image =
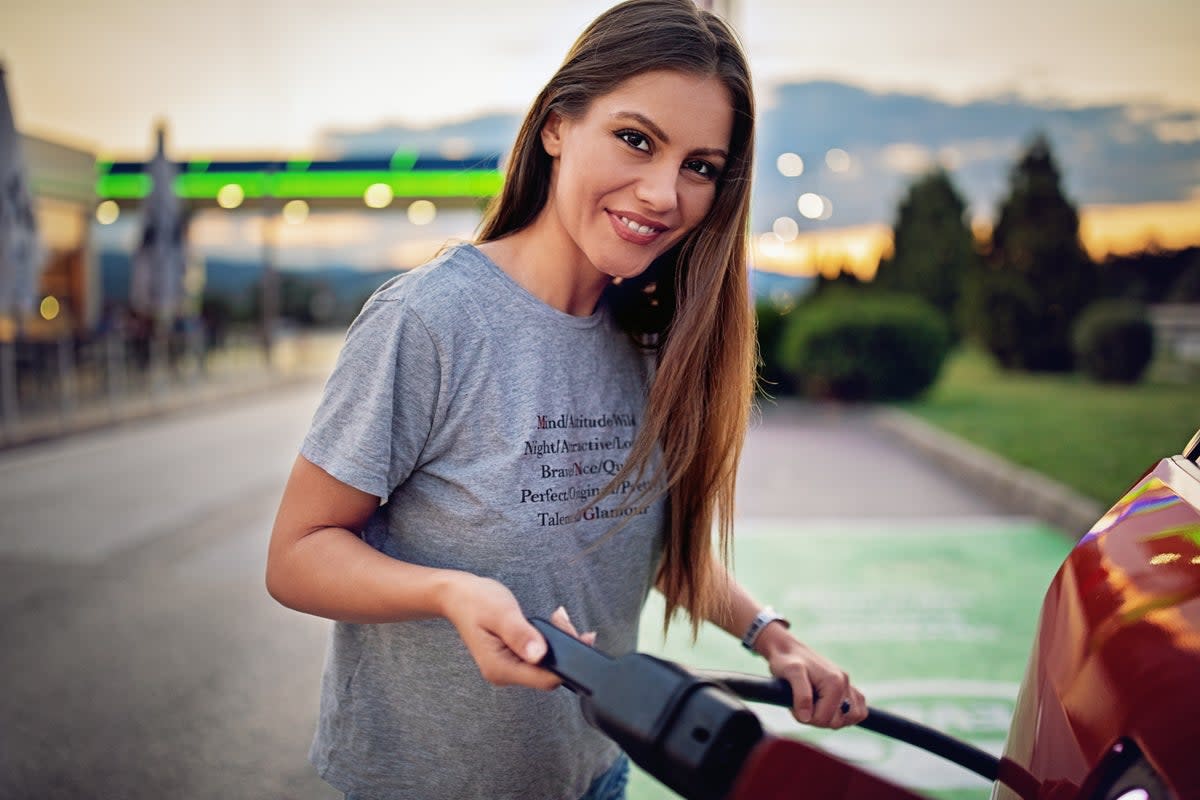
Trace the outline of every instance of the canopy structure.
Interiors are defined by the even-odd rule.
[[[423,199],[436,200],[439,205],[480,206],[499,191],[503,181],[499,155],[490,154],[454,159],[402,150],[385,157],[354,157],[332,160],[194,160],[177,163],[173,186],[176,195],[194,208],[209,206],[232,207],[247,201],[275,201],[306,200],[313,208],[362,206],[370,192],[381,193],[386,202]],[[144,202],[152,192],[153,178],[143,162],[99,161],[97,167],[96,197],[116,201],[124,207]]]

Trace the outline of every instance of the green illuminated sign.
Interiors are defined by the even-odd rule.
[[[207,172],[208,163],[201,162],[188,165],[174,180],[175,194],[184,199],[215,199],[221,188],[229,184],[240,184],[246,198],[361,198],[371,184],[386,184],[397,197],[462,197],[489,198],[500,192],[504,176],[493,170],[326,170],[314,172],[303,171],[304,162],[289,164],[287,170],[279,172],[247,171]],[[146,173],[109,175],[102,164],[95,191],[99,199],[143,199],[150,193],[154,181]],[[411,165],[411,160],[398,152],[391,163],[402,167]]]

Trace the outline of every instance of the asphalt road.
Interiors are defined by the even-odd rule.
[[[316,387],[306,386],[220,408],[123,427],[0,455],[0,719],[0,797],[81,798],[330,798],[339,796],[317,778],[304,759],[314,719],[326,623],[278,607],[264,591],[263,573],[269,529],[286,474],[318,396]]]
[[[312,384],[0,454],[0,797],[77,798],[337,798],[305,762],[314,722],[327,622],[282,609],[267,596],[262,579],[269,528],[284,480],[318,397],[319,385]],[[887,519],[968,518],[999,513],[969,491],[877,436],[852,412],[789,405],[767,411],[747,440],[739,507],[743,519]]]

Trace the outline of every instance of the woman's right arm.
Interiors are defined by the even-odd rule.
[[[340,621],[360,623],[384,623],[444,616],[455,626],[486,680],[496,684],[551,688],[559,684],[554,675],[533,665],[545,654],[546,642],[526,619],[513,594],[499,582],[460,571],[425,567],[397,560],[374,549],[358,536],[379,503],[379,498],[341,482],[299,455],[287,481],[270,539],[266,573],[267,590],[278,602],[292,609]]]

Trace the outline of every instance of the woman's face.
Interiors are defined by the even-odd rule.
[[[734,115],[729,92],[717,78],[672,71],[654,71],[635,76],[593,101],[582,118],[572,119],[553,114],[542,131],[543,146],[554,161],[547,209],[567,235],[569,242],[593,268],[611,277],[631,278],[645,270],[654,259],[675,245],[705,217],[714,200],[718,176],[726,166]]]

